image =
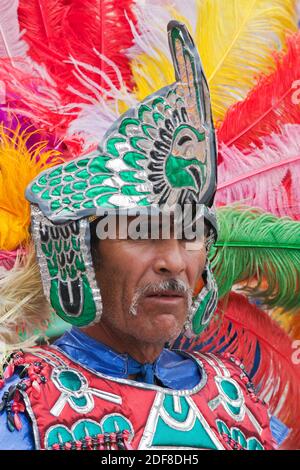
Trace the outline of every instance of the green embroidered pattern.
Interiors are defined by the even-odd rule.
[[[209,434],[201,422],[185,397],[178,397],[180,411],[175,411],[173,397],[167,394],[164,399],[163,406],[165,413],[159,417],[152,442],[152,446],[163,446],[174,447],[179,446],[200,448],[213,449],[217,449]]]
[[[189,314],[189,318],[185,326],[185,334],[189,337],[194,335],[198,335],[207,327],[216,308],[218,299],[218,289],[209,263],[207,263],[205,268],[206,280],[206,285],[202,289],[198,296],[193,299],[192,307]]]
[[[204,417],[191,396],[168,395],[163,393],[157,393],[141,440],[139,444],[139,449],[158,449],[165,448],[169,449],[181,447],[192,448],[223,449],[223,447]]]
[[[82,388],[82,383],[79,376],[77,374],[70,370],[66,370],[59,373],[59,380],[63,387],[69,390],[70,391],[78,391]]]
[[[75,422],[71,429],[63,425],[59,424],[52,427],[46,432],[45,441],[45,448],[47,449],[52,448],[53,445],[58,444],[63,446],[65,443],[83,440],[87,437],[95,437],[100,434],[121,432],[125,430],[129,432],[132,438],[134,434],[133,427],[130,421],[119,413],[107,415],[99,422],[89,419],[83,419]]]
[[[265,450],[262,444],[257,438],[253,436],[246,439],[244,434],[238,427],[233,427],[229,429],[227,425],[221,420],[217,418],[216,422],[220,435],[225,434],[242,446],[243,449],[248,450]]]
[[[203,142],[206,134],[197,130],[189,120],[183,101],[177,94],[175,89],[170,90],[166,97],[160,97],[150,101],[147,106],[141,105],[136,112],[143,120],[125,117],[120,123],[113,136],[108,138],[105,145],[105,153],[89,159],[85,157],[63,165],[61,172],[51,170],[44,173],[35,181],[31,188],[31,194],[34,194],[34,202],[43,201],[53,220],[73,213],[78,215],[86,213],[94,214],[99,207],[125,207],[133,204],[137,206],[143,199],[143,206],[152,203],[164,204],[175,190],[178,197],[189,189],[191,198],[197,201],[197,194],[206,181],[206,157]],[[69,196],[62,199],[62,195]]]
[[[207,291],[206,295],[201,300],[201,302],[199,302],[199,306],[192,320],[192,322],[193,330],[194,334],[199,335],[206,327],[208,322],[204,323],[203,322],[203,318],[205,314],[207,311],[208,306],[211,302],[211,298],[214,296],[214,292],[210,291]]]
[[[220,386],[225,395],[229,399],[227,403],[226,404],[227,406],[234,415],[239,415],[241,408],[241,407],[231,405],[230,402],[234,402],[239,399],[240,395],[240,392],[235,383],[226,379],[222,379],[220,382]]]
[[[87,223],[74,221],[68,224],[60,225],[55,226],[49,223],[45,223],[46,219],[39,214],[33,220],[34,236],[38,244],[37,249],[40,262],[43,267],[43,279],[47,286],[48,290],[47,294],[49,297],[51,305],[62,319],[77,326],[82,326],[90,323],[95,320],[97,312],[91,280],[92,272],[88,269],[89,265],[88,260],[88,248],[86,245],[86,231],[88,227]],[[82,228],[84,224],[86,228]]]
[[[167,157],[165,166],[166,168],[166,175],[172,187],[181,188],[188,188],[196,190],[197,188],[197,183],[194,178],[193,173],[188,171],[188,169],[199,169],[201,175],[201,179],[205,180],[205,171],[206,165],[201,162],[196,158],[197,152],[197,144],[205,139],[205,133],[198,132],[195,128],[185,125],[180,125],[175,131],[173,136],[171,152]],[[186,158],[185,156],[180,154],[186,154]],[[188,155],[191,155],[189,159]]]
[[[180,204],[209,200],[214,191],[215,145],[208,91],[199,56],[189,35],[183,25],[175,24],[171,30],[170,50],[172,54],[177,82],[150,96],[143,102],[123,115],[108,131],[97,155],[78,159],[41,173],[28,189],[27,196],[30,201],[39,205],[43,213],[53,222],[63,222],[96,214],[98,209],[121,208],[125,209],[147,205]]]

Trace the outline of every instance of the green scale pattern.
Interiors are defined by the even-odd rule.
[[[81,326],[94,320],[96,313],[96,308],[91,287],[88,280],[86,263],[84,262],[80,234],[80,222],[72,222],[60,226],[40,225],[41,250],[45,258],[50,279],[50,301],[52,306],[56,312],[63,320],[68,321],[72,318],[72,323],[77,326]]]
[[[197,172],[203,184],[205,180],[205,165],[198,160],[195,154],[187,157],[184,153],[185,143],[189,141],[191,145],[204,141],[204,133],[201,133],[191,125],[182,98],[176,95],[176,87],[168,92],[166,97],[160,96],[142,104],[137,108],[133,117],[125,115],[112,135],[108,137],[100,154],[92,157],[84,157],[43,172],[30,186],[28,196],[31,201],[39,204],[45,214],[50,220],[59,221],[78,218],[95,214],[98,208],[128,207],[131,201],[135,206],[149,206],[152,202],[163,203],[173,189],[185,191],[188,187],[196,197],[199,181],[194,177]]]

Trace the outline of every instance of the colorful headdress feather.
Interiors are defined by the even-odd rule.
[[[285,447],[296,448],[300,443],[299,371],[291,361],[291,339],[296,340],[299,311],[299,229],[300,199],[298,186],[299,176],[299,34],[286,36],[286,31],[295,32],[297,28],[295,0],[218,0],[191,0],[187,3],[177,0],[114,1],[108,0],[93,2],[51,2],[43,0],[21,0],[17,2],[1,2],[0,37],[1,103],[2,113],[12,110],[40,132],[40,149],[43,155],[55,147],[67,160],[71,155],[79,157],[88,149],[95,149],[105,132],[121,113],[158,89],[173,82],[173,75],[164,25],[173,18],[187,24],[196,40],[211,91],[213,117],[218,126],[220,179],[216,199],[220,207],[218,211],[220,222],[219,239],[211,254],[222,295],[229,293],[229,302],[224,296],[220,304],[220,316],[203,335],[202,347],[230,351],[241,357],[249,369],[253,367],[254,357],[257,369],[253,379],[262,391],[266,387],[271,408],[293,431]],[[21,214],[19,200],[15,197],[8,201],[6,192],[14,189],[15,180],[20,188],[40,171],[48,161],[36,161],[34,149],[28,150],[18,144],[25,136],[14,128],[7,132],[4,128],[3,146],[14,159],[0,159],[5,175],[10,168],[10,179],[0,180],[3,198],[0,205],[1,216],[18,222],[20,227],[14,241],[0,234],[10,244],[1,246],[14,250],[0,257],[9,268],[17,246],[28,239],[28,210]],[[17,308],[6,280],[0,282],[1,296],[7,300],[0,314],[5,328],[13,325],[21,328],[22,308],[16,319]],[[109,43],[98,39],[100,15],[102,38],[113,41],[115,48],[111,51],[105,46]],[[34,282],[32,295],[40,300],[41,284]],[[14,267],[20,272],[33,274],[26,264]],[[18,341],[6,331],[1,337],[12,343]],[[25,162],[19,168],[11,166],[12,160]],[[61,158],[54,150],[51,164]],[[229,292],[241,288],[243,296]],[[113,10],[115,25],[110,24]],[[261,354],[256,356],[257,343]],[[23,326],[31,333],[28,323]],[[11,281],[11,289],[17,289]],[[185,348],[193,346],[187,342]]]

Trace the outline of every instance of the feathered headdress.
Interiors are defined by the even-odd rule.
[[[40,282],[29,247],[29,208],[23,196],[26,184],[46,167],[82,155],[96,147],[107,129],[123,111],[174,80],[164,27],[170,19],[182,20],[189,27],[200,53],[212,96],[212,109],[219,145],[219,179],[216,197],[221,234],[210,255],[221,296],[217,317],[197,342],[180,341],[182,348],[233,352],[243,360],[261,394],[270,404],[270,408],[292,431],[284,447],[299,448],[300,396],[300,371],[295,359],[299,328],[300,250],[300,139],[300,35],[297,31],[296,0],[218,0],[191,0],[187,3],[178,0],[124,1],[104,0],[83,2],[71,1],[22,0],[2,3],[0,18],[1,137],[0,144],[0,260],[3,272],[0,282],[1,301],[0,334],[8,349],[19,342],[23,331],[30,337],[33,332],[31,321],[36,305],[42,301]],[[24,290],[18,294],[14,280],[22,280]],[[27,311],[23,309],[22,296],[28,300]],[[29,293],[26,286],[30,277],[33,286]]]

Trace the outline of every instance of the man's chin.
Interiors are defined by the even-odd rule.
[[[145,328],[145,323],[141,329],[137,329],[139,336],[140,340],[144,341],[148,343],[160,343],[163,345],[168,342],[174,341],[180,334],[183,328],[183,324],[176,319],[173,314],[165,313],[157,314],[151,320],[151,327],[149,324],[149,328]]]

